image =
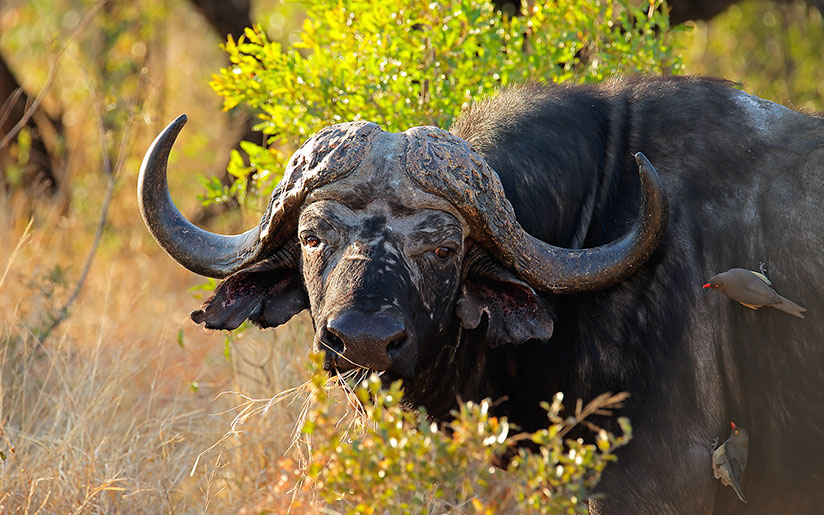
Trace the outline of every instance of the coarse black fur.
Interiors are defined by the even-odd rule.
[[[458,400],[494,398],[497,410],[527,431],[547,425],[540,402],[563,390],[567,399],[589,399],[608,391],[632,394],[624,413],[633,423],[634,440],[619,453],[619,464],[609,467],[599,488],[608,495],[591,508],[600,513],[779,513],[816,513],[824,501],[820,485],[824,476],[824,392],[820,364],[824,362],[824,299],[819,290],[824,244],[824,120],[749,96],[720,80],[680,77],[652,77],[610,81],[596,86],[534,85],[515,87],[472,107],[454,125],[452,133],[468,141],[498,174],[519,221],[528,233],[556,246],[576,248],[600,246],[625,234],[637,216],[640,200],[639,175],[632,154],[643,151],[661,175],[670,205],[669,231],[655,253],[626,280],[605,290],[568,296],[535,292],[469,238],[449,273],[460,274],[461,285],[451,281],[445,298],[455,299],[455,315],[444,320],[403,359],[415,375],[405,378],[406,399],[437,417],[446,417]],[[810,309],[802,321],[772,310],[756,312],[700,288],[709,276],[735,266],[754,268],[759,261],[768,261],[775,285]],[[732,492],[713,480],[708,442],[721,435],[732,418],[750,431],[750,460],[742,485],[750,504],[743,508]],[[324,277],[340,277],[330,291],[344,287],[349,276],[372,285],[360,272],[344,275],[312,265],[304,239],[302,272],[314,320],[322,316]],[[428,292],[402,309],[409,331],[423,320],[420,301],[436,294]],[[517,320],[537,321],[515,342]],[[294,294],[292,303],[302,308],[305,298]],[[271,288],[289,288],[284,280]],[[266,311],[284,315],[266,303]],[[378,235],[382,227],[366,227]]]
[[[508,399],[500,408],[528,430],[546,422],[537,402],[560,390],[570,398],[588,399],[606,391],[628,391],[632,396],[626,412],[634,426],[635,439],[620,455],[620,464],[604,476],[605,513],[701,513],[741,510],[733,496],[717,488],[709,477],[707,445],[732,418],[751,429],[751,464],[744,484],[751,501],[747,513],[818,512],[824,494],[818,493],[824,456],[824,392],[819,364],[824,360],[823,297],[820,291],[824,229],[820,216],[824,179],[824,120],[753,99],[751,106],[729,82],[672,76],[616,81],[596,86],[531,85],[514,88],[472,108],[455,125],[452,132],[470,142],[497,171],[522,226],[531,234],[562,247],[594,247],[619,237],[632,221],[638,206],[637,172],[631,155],[640,150],[655,164],[670,199],[670,228],[665,241],[645,266],[624,283],[602,292],[570,296],[545,296],[557,316],[551,340],[491,349],[480,359],[470,332],[461,343],[469,357],[457,353],[457,369],[485,384],[476,386],[479,394]],[[809,320],[801,321],[775,313],[756,313],[705,294],[700,284],[713,274],[735,265],[755,267],[759,260],[769,260],[776,285],[810,305]],[[764,132],[752,128],[760,109],[778,110],[780,118],[763,115],[769,124]],[[445,371],[429,373],[438,379],[454,376]]]

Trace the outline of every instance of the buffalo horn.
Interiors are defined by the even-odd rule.
[[[574,293],[602,289],[615,285],[632,274],[651,256],[663,237],[668,223],[668,204],[660,178],[652,165],[642,153],[638,152],[634,156],[639,169],[642,194],[642,201],[639,215],[630,230],[620,238],[602,246],[582,249],[570,249],[554,247],[523,232],[523,254],[513,254],[511,258],[522,276],[535,287],[557,293]],[[501,242],[509,250],[508,242]]]
[[[223,278],[253,260],[260,246],[259,226],[242,234],[230,236],[216,234],[200,229],[188,221],[180,212],[171,199],[166,176],[168,158],[174,141],[187,120],[186,115],[181,115],[164,129],[153,142],[146,154],[141,166],[138,182],[138,201],[142,216],[150,232],[163,250],[179,263],[191,271],[208,277]]]
[[[651,255],[662,239],[668,223],[668,204],[659,176],[650,162],[640,152],[634,155],[639,168],[642,196],[640,213],[632,228],[621,238],[599,247],[578,249],[556,247],[530,235],[517,222],[513,208],[506,197],[498,175],[466,141],[434,127],[416,127],[406,132],[416,142],[408,146],[407,163],[409,176],[425,189],[450,201],[463,215],[471,227],[472,237],[488,248],[501,262],[512,269],[534,288],[555,293],[575,293],[603,289],[615,285],[636,271]]]

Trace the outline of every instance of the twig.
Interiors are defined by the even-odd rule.
[[[88,275],[103,233],[107,217],[108,210],[115,184],[115,176],[124,162],[125,149],[126,143],[130,140],[134,110],[134,106],[138,92],[142,86],[142,80],[138,80],[135,93],[132,97],[132,101],[129,107],[129,116],[125,124],[117,161],[113,171],[105,140],[106,132],[103,119],[103,114],[97,93],[89,77],[84,73],[86,79],[92,94],[93,102],[97,115],[102,157],[103,170],[107,180],[107,186],[93,242],[86,260],[84,267],[72,293],[49,325],[39,338],[41,345],[66,318],[70,308],[78,297]]]
[[[578,399],[576,406],[575,415],[573,419],[564,422],[564,427],[558,432],[558,437],[562,438],[572,429],[578,424],[585,423],[589,428],[594,430],[599,428],[585,420],[593,414],[611,416],[611,410],[623,407],[623,403],[629,396],[629,392],[621,392],[613,395],[610,391],[598,396],[582,408],[582,400]]]
[[[31,218],[11,255],[4,271],[2,277],[0,277],[0,290],[1,290],[8,273],[14,260],[16,256],[26,239],[33,222],[33,218]]]
[[[574,415],[557,422],[560,428],[557,434],[558,438],[562,439],[574,428],[579,425],[584,425],[594,432],[600,431],[600,427],[588,421],[587,418],[593,415],[611,416],[614,409],[619,409],[623,407],[623,402],[630,396],[628,392],[622,392],[615,394],[607,392],[598,396],[592,400],[585,406],[583,406],[583,400],[577,399]],[[521,442],[531,440],[533,434],[529,433],[523,432],[512,436],[508,440],[511,445],[519,445]]]
[[[89,491],[87,486],[87,491],[83,502],[71,513],[76,514],[83,513],[84,509],[92,500],[97,494],[103,491],[124,491],[125,487],[111,486],[124,481],[127,479],[118,477],[119,473],[116,473],[114,476],[104,481],[100,484]]]
[[[37,515],[38,514],[42,511],[49,499],[52,492],[50,491],[48,492],[47,492],[45,497],[43,501],[36,511],[35,511],[33,515]],[[47,478],[45,479],[49,479],[51,478]]]
[[[10,116],[14,106],[22,95],[23,91],[22,87],[17,87],[14,91],[6,100],[0,108],[0,127],[5,123],[6,119]]]
[[[68,314],[69,309],[79,295],[87,277],[89,272],[100,241],[105,224],[108,210],[114,187],[114,179],[111,170],[107,152],[104,145],[103,152],[104,169],[107,176],[107,186],[93,242],[80,277],[72,293],[47,328],[40,337],[41,346],[55,329],[64,321]]]
[[[43,98],[53,83],[55,78],[59,61],[66,49],[68,45],[85,27],[108,0],[101,0],[94,5],[60,46],[50,64],[49,71],[46,82],[36,97],[26,110],[21,118],[9,132],[0,141],[0,150],[6,146],[28,122],[31,117],[38,108]],[[11,104],[7,107],[11,108]]]

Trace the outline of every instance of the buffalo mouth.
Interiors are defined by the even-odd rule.
[[[319,350],[324,350],[325,355],[322,368],[332,375],[339,374],[345,374],[354,371],[361,371],[366,375],[373,373],[377,374],[381,377],[382,383],[386,386],[399,379],[407,381],[414,377],[415,369],[415,362],[408,363],[402,362],[392,363],[389,368],[377,367],[354,362],[342,355],[325,347],[324,343],[319,343]]]

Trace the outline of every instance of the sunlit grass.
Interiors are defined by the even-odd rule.
[[[144,230],[137,222],[117,237],[132,240],[127,250],[102,246],[85,287],[66,321],[45,341],[40,341],[41,330],[62,304],[80,268],[91,239],[86,223],[45,208],[35,209],[19,198],[0,201],[0,344],[0,513],[37,513],[232,511],[254,497],[266,495],[267,488],[280,473],[277,463],[289,446],[302,406],[286,403],[271,405],[265,414],[244,419],[243,430],[221,441],[232,427],[233,409],[243,398],[220,392],[234,391],[261,398],[302,383],[309,329],[304,319],[295,321],[277,333],[250,331],[233,345],[229,361],[224,355],[223,334],[207,334],[188,320],[188,312],[198,305],[189,289],[198,280],[162,255],[150,240],[127,233]]]
[[[596,444],[560,440],[570,424],[576,425],[590,413],[579,405],[572,419],[551,418],[556,429],[532,435],[508,435],[508,422],[487,415],[488,404],[462,406],[456,422],[446,427],[433,425],[423,414],[401,410],[399,385],[379,394],[380,379],[361,369],[330,377],[320,369],[318,357],[307,367],[311,325],[304,314],[273,333],[253,329],[232,335],[205,332],[188,320],[188,312],[198,304],[190,288],[199,281],[165,257],[149,239],[127,234],[143,229],[137,222],[118,236],[131,240],[129,251],[103,245],[86,285],[65,322],[45,339],[43,329],[66,298],[92,238],[80,217],[65,217],[55,209],[34,209],[18,198],[0,201],[0,304],[0,513],[28,513],[287,512],[371,512],[380,507],[401,512],[411,507],[442,512],[467,512],[522,508],[541,511],[566,506],[580,513],[614,447],[627,440],[596,432]],[[515,455],[507,473],[494,467],[511,444],[527,440],[546,447],[546,452]],[[621,396],[601,399],[598,408],[618,407]],[[533,479],[547,477],[547,469],[557,476],[558,484]],[[572,448],[587,460],[573,462]]]

